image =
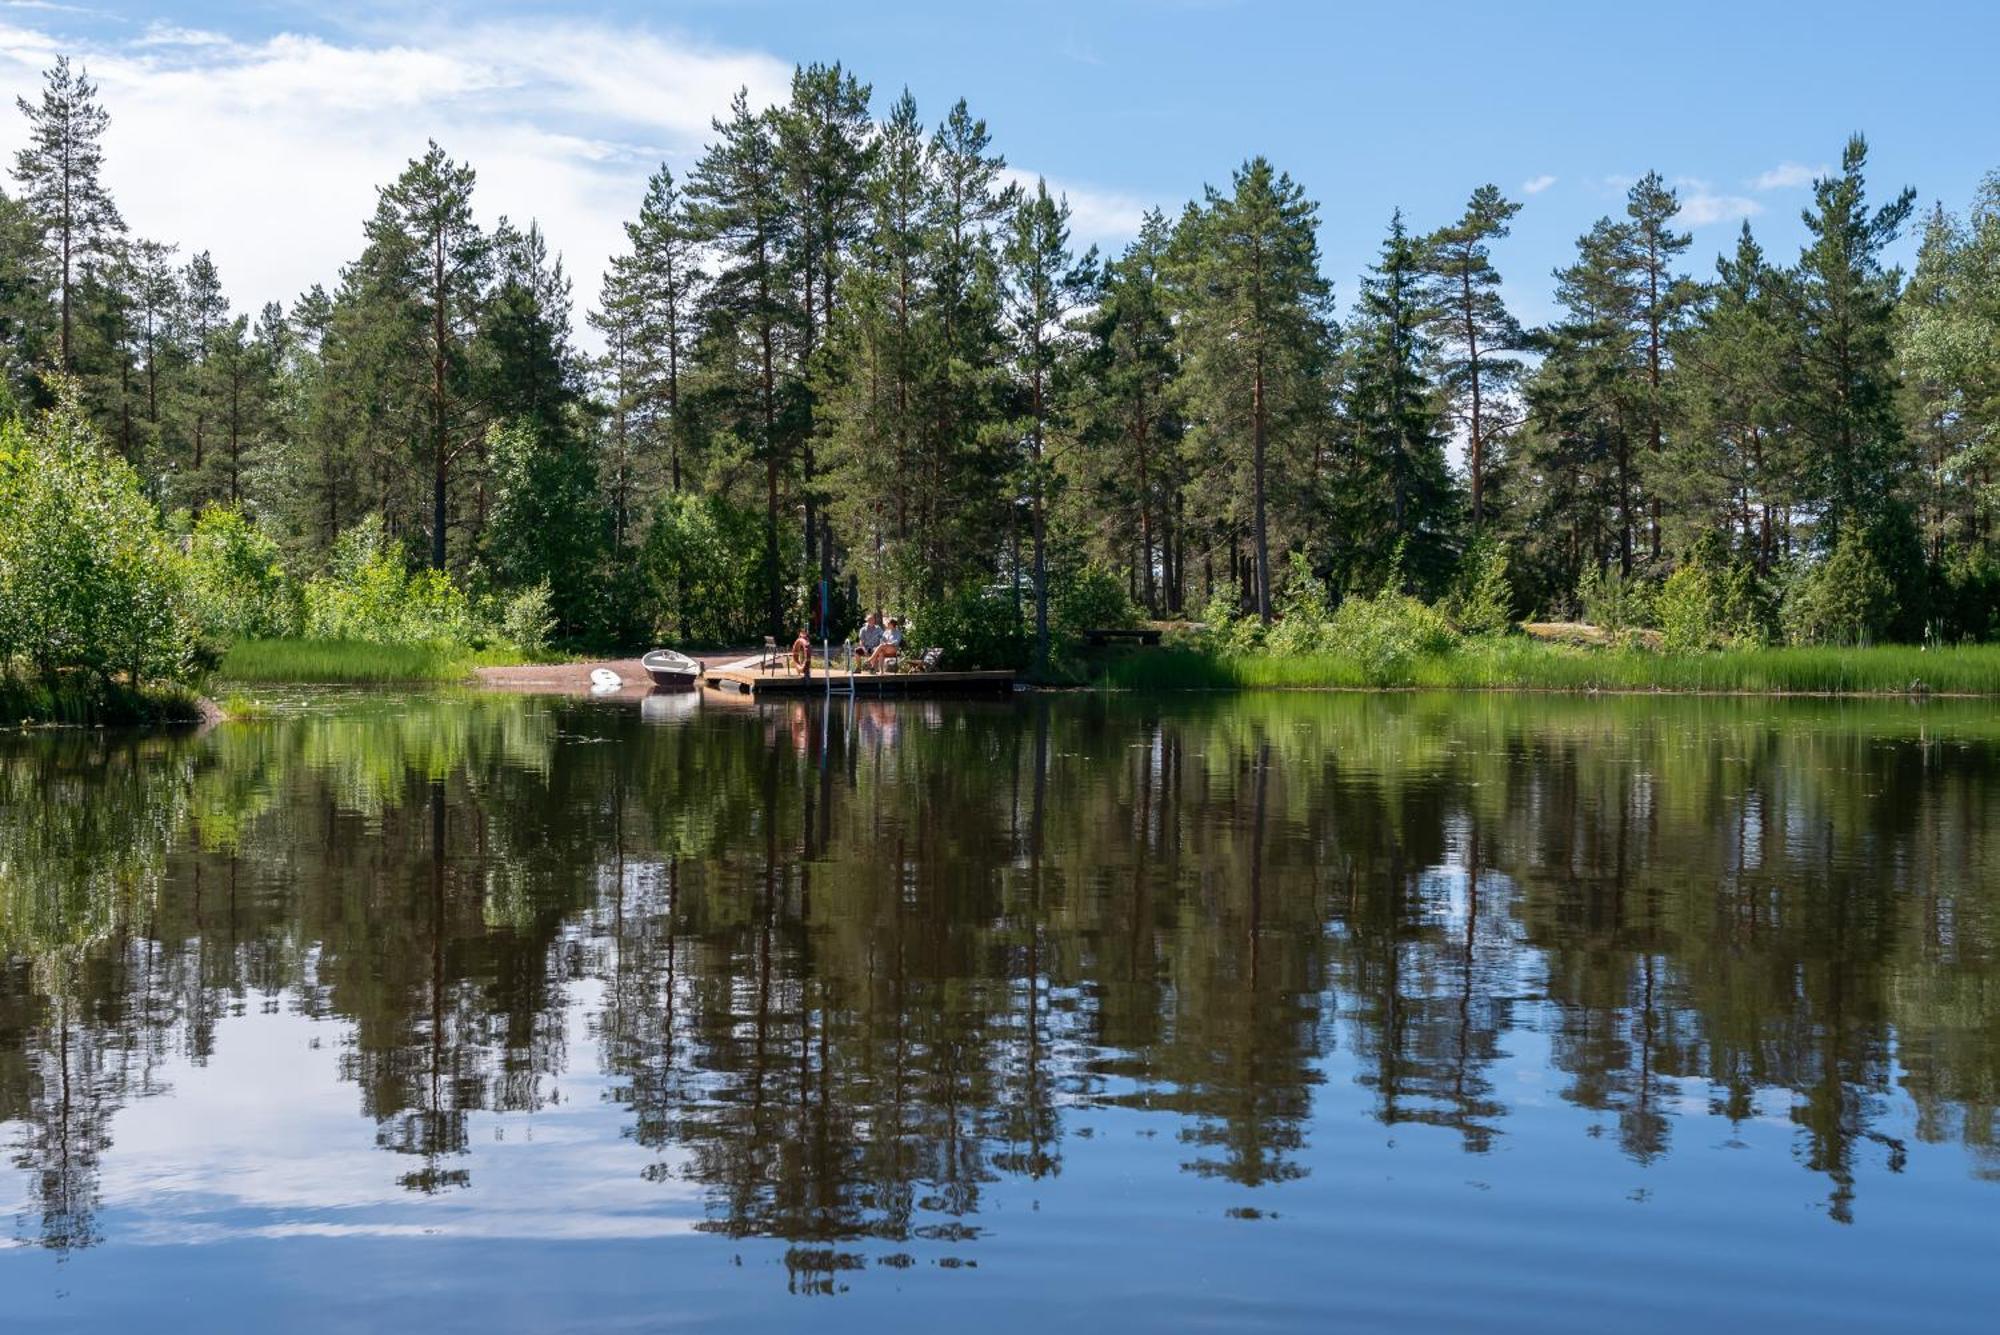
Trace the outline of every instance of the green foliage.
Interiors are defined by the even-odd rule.
[[[684,644],[743,643],[761,634],[765,619],[764,539],[759,518],[753,511],[730,505],[724,498],[680,492],[662,496],[639,558],[652,599],[655,625],[660,634]]]
[[[1410,660],[1444,654],[1456,645],[1459,638],[1444,614],[1412,596],[1386,591],[1372,597],[1348,596],[1334,612],[1326,634],[1326,650],[1360,663],[1373,680],[1390,678]]]
[[[314,639],[393,645],[442,644],[469,645],[477,641],[477,627],[469,598],[443,572],[433,569],[409,570],[402,545],[386,536],[379,517],[372,516],[340,536],[327,574],[308,583],[304,592],[304,633]]]
[[[1786,591],[1781,612],[1787,639],[1802,645],[1865,645],[1881,638],[1896,613],[1895,589],[1879,560],[1859,532],[1844,535],[1831,553],[1794,575]]]
[[[1509,559],[1505,545],[1484,534],[1471,544],[1462,559],[1458,576],[1444,604],[1443,610],[1460,631],[1469,635],[1489,634],[1505,630],[1513,623],[1513,593],[1509,578]]]
[[[180,679],[192,669],[194,638],[185,561],[169,542],[155,507],[142,495],[137,477],[126,463],[105,451],[90,429],[73,384],[60,381],[58,405],[29,426],[17,420],[0,425],[0,664],[19,656],[43,676],[73,668],[105,678],[122,672],[135,687],[150,679]]]
[[[1639,577],[1624,575],[1614,567],[1587,570],[1576,588],[1576,598],[1583,618],[1587,623],[1614,634],[1631,629],[1655,624],[1655,594],[1651,584]]]
[[[595,468],[583,445],[567,430],[538,431],[526,421],[495,428],[487,437],[494,475],[493,506],[489,519],[488,546],[496,575],[504,586],[530,590],[540,587],[554,626],[575,635],[592,619],[599,567],[609,533],[605,513],[599,502]]]
[[[241,638],[275,638],[297,633],[303,614],[300,590],[288,578],[280,560],[277,543],[237,508],[211,505],[197,519],[188,540],[188,571],[193,610],[205,641],[219,649]]]
[[[1948,643],[1975,642],[1991,639],[2000,631],[2000,559],[1985,548],[1952,547],[1934,570],[1930,600],[1932,620],[1927,638]]]
[[[1033,643],[1010,590],[970,584],[921,606],[912,619],[907,653],[935,646],[944,649],[944,663],[952,669],[1023,669],[1028,665]]]
[[[1131,602],[1124,579],[1104,565],[1092,563],[1052,577],[1050,620],[1052,637],[1059,642],[1073,643],[1081,640],[1084,631],[1094,628],[1127,628],[1137,624],[1140,610]]]
[[[1683,653],[1762,644],[1772,638],[1776,623],[1775,610],[1750,561],[1732,557],[1719,534],[1706,534],[1661,589],[1655,608],[1667,653]]]
[[[1288,577],[1279,600],[1277,620],[1265,635],[1264,646],[1270,653],[1280,655],[1300,655],[1325,652],[1328,648],[1333,618],[1333,612],[1324,583],[1314,574],[1309,561],[1302,553],[1294,552],[1290,556]]]
[[[504,649],[473,650],[463,645],[439,642],[401,644],[310,639],[242,640],[232,646],[222,660],[217,675],[225,681],[261,682],[340,683],[457,682],[467,680],[477,667],[518,663],[524,655]]]
[[[522,653],[532,656],[545,652],[557,626],[550,586],[544,581],[519,592],[507,601],[498,627],[501,638]]]
[[[1265,627],[1257,616],[1240,614],[1240,596],[1229,590],[1218,590],[1201,613],[1194,641],[1202,650],[1219,655],[1246,655],[1261,649],[1265,642]]]

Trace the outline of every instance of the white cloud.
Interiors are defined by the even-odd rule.
[[[1047,185],[1051,195],[1066,200],[1071,212],[1070,224],[1073,241],[1079,249],[1095,244],[1107,249],[1120,247],[1137,235],[1142,217],[1153,204],[1137,196],[1048,178]],[[1006,180],[1031,193],[1040,177],[1036,172],[1010,167],[1003,174]]]
[[[1522,184],[1521,189],[1525,194],[1532,195],[1539,194],[1557,183],[1558,178],[1550,174],[1541,174],[1533,177]]]
[[[388,183],[431,139],[479,172],[477,205],[483,218],[538,219],[575,281],[580,310],[594,300],[606,259],[623,245],[622,222],[637,212],[647,176],[665,159],[679,175],[692,165],[739,86],[757,106],[780,100],[789,90],[791,64],[763,51],[721,48],[641,26],[550,17],[431,27],[368,40],[289,33],[247,42],[216,32],[159,24],[118,43],[61,41],[36,27],[0,19],[0,81],[30,94],[59,51],[68,51],[98,85],[112,122],[106,136],[106,180],[134,233],[213,253],[235,308],[252,313],[269,299],[288,302],[315,282],[331,285],[359,249],[378,186]],[[1050,181],[1070,199],[1078,243],[1121,241],[1135,233],[1144,202],[1080,183]],[[9,158],[25,137],[20,117],[0,114],[0,153]],[[595,341],[579,317],[579,340]]]
[[[1679,194],[1681,209],[1676,219],[1686,226],[1697,227],[1752,217],[1763,213],[1763,205],[1756,200],[1743,196],[1717,193],[1709,182],[1699,178],[1681,177],[1672,183]]]
[[[1757,175],[1750,183],[1750,188],[1757,191],[1766,191],[1797,188],[1809,185],[1816,179],[1828,174],[1829,170],[1826,166],[1811,167],[1788,160]]]

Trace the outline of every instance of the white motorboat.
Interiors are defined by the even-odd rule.
[[[643,656],[641,663],[656,686],[663,688],[690,688],[697,683],[704,671],[702,662],[670,649],[656,648]]]

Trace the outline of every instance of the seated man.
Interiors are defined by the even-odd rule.
[[[808,629],[801,626],[791,647],[788,662],[791,669],[803,675],[808,672],[812,653]]]
[[[878,645],[868,657],[867,668],[872,671],[881,672],[899,655],[903,638],[899,618],[891,617]]]
[[[864,661],[872,657],[882,640],[884,634],[881,611],[877,610],[869,612],[859,634],[858,640],[860,653]]]

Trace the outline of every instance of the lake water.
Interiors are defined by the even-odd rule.
[[[2000,1289],[2000,719],[1989,705],[1329,695],[762,706],[660,696],[641,706],[482,696],[327,695],[277,703],[275,717],[190,736],[0,735],[0,1280],[0,1329],[181,1331],[814,1330],[1992,1330]]]

